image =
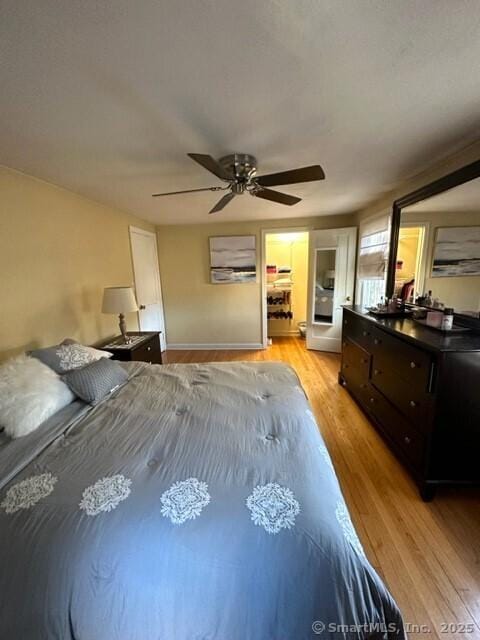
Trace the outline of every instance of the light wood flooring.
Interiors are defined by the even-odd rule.
[[[353,520],[371,563],[385,582],[401,609],[405,620],[411,627],[410,636],[416,638],[459,638],[480,640],[480,489],[440,489],[432,503],[422,503],[413,481],[393,455],[356,404],[337,381],[340,360],[338,355],[308,351],[300,338],[276,338],[273,345],[266,350],[248,351],[168,351],[167,362],[195,362],[265,360],[286,361],[295,368],[306,391],[335,466]],[[423,625],[423,631],[417,631],[416,625]]]

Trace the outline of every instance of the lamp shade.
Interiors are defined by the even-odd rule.
[[[138,311],[138,307],[132,287],[110,287],[104,289],[102,309],[102,313],[122,314],[130,312]]]

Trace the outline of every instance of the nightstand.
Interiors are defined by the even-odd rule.
[[[140,361],[147,362],[151,364],[162,364],[162,358],[160,346],[160,332],[144,332],[139,331],[135,332],[128,332],[127,334],[132,340],[130,344],[125,344],[121,336],[108,340],[96,348],[110,352],[114,355],[112,359],[124,361]]]

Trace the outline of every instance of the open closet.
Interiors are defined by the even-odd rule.
[[[266,286],[267,336],[271,337],[304,334],[307,310],[308,262],[308,232],[299,232],[277,233],[273,232],[266,235],[265,249],[266,265]]]

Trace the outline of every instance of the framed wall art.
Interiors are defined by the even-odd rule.
[[[216,284],[256,282],[256,235],[247,235],[245,236],[222,236],[209,238],[210,248],[210,269],[211,283]]]
[[[441,227],[437,228],[433,252],[432,277],[476,276],[480,276],[480,226],[471,226],[467,227]]]

